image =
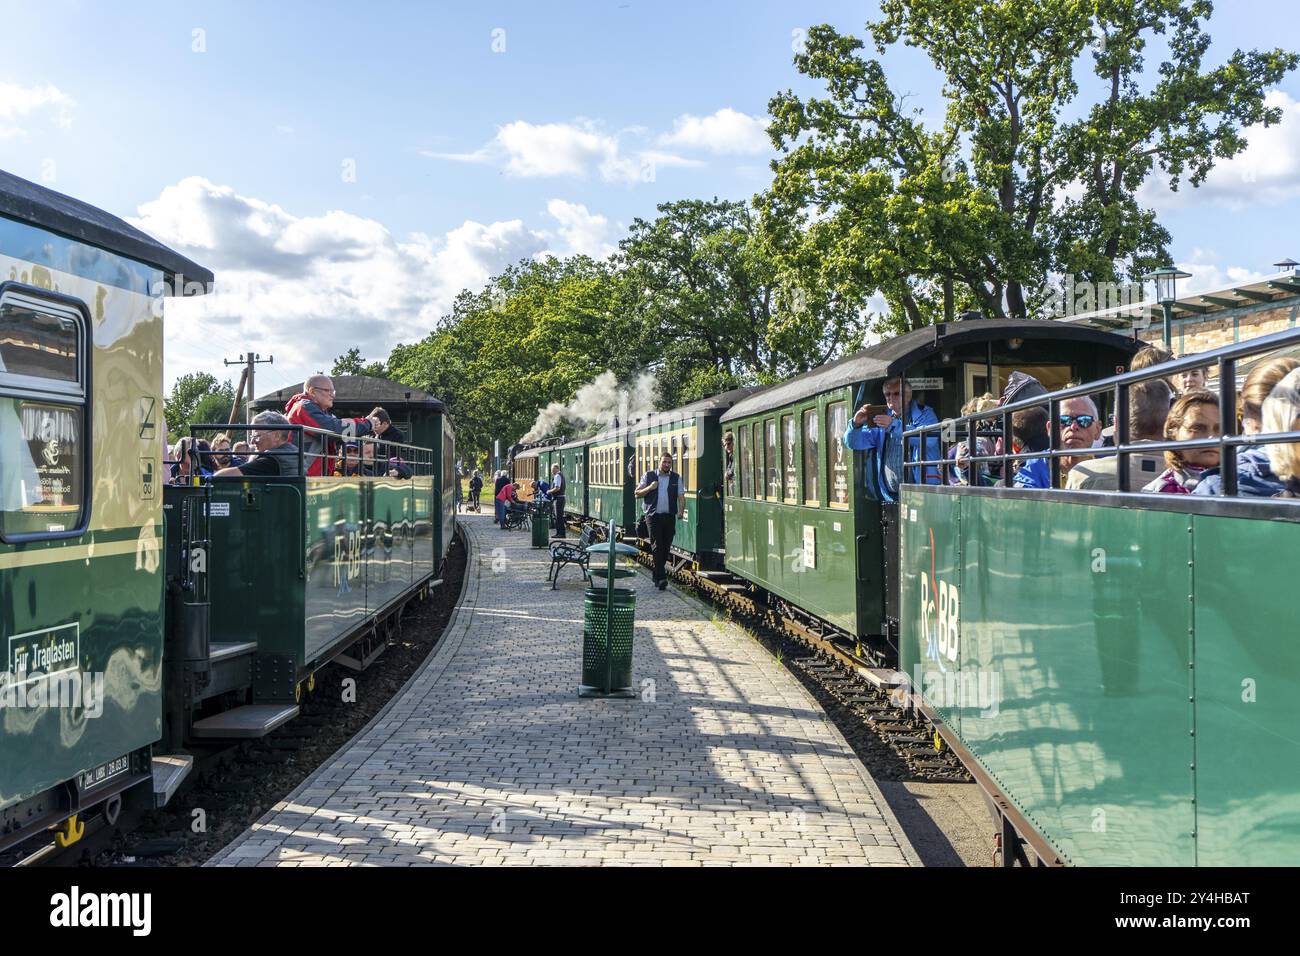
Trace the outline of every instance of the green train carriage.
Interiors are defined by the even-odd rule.
[[[661,457],[665,452],[673,458],[674,468],[681,476],[685,496],[684,519],[678,523],[673,544],[673,552],[705,568],[720,568],[723,560],[723,494],[724,473],[721,416],[737,402],[754,392],[753,388],[741,388],[674,409],[652,413],[629,428],[629,443],[632,447],[632,478],[634,485],[648,472],[658,470]],[[634,510],[639,511],[639,500]]]
[[[436,463],[436,474],[420,477],[422,481],[433,480],[434,494],[428,506],[429,515],[436,515],[427,529],[432,536],[434,557],[439,574],[455,532],[455,466],[456,456],[454,424],[447,406],[437,397],[402,383],[380,377],[339,375],[331,376],[336,392],[331,413],[343,418],[365,417],[377,406],[388,412],[393,426],[400,430],[409,445],[426,450],[421,453]],[[283,412],[286,404],[301,389],[296,383],[262,395],[250,404],[250,416],[264,410]],[[378,448],[400,454],[401,450],[381,441]],[[426,534],[425,519],[421,515],[419,534]]]
[[[621,427],[604,431],[589,439],[587,445],[587,517],[604,527],[613,521],[620,536],[633,534],[638,520],[633,493],[634,487],[631,472],[634,467],[628,429]]]
[[[94,807],[116,807],[125,792],[171,777],[169,764],[153,747],[160,738],[164,687],[163,448],[163,315],[166,296],[207,292],[213,274],[104,211],[0,171],[0,521],[0,706],[0,850],[67,820],[62,838],[72,842],[83,832],[80,818]]]
[[[588,443],[586,439],[580,439],[559,445],[556,450],[558,462],[561,466],[567,482],[565,501],[566,514],[582,519],[588,518]]]
[[[873,466],[864,453],[847,451],[841,440],[858,405],[881,402],[884,381],[903,374],[913,384],[913,398],[932,407],[940,419],[954,417],[967,400],[988,391],[998,394],[1012,370],[1029,371],[1050,387],[1121,370],[1139,346],[1132,338],[1078,324],[976,318],[919,329],[842,359],[743,399],[721,417],[722,427],[736,434],[738,493],[725,501],[727,570],[814,619],[814,625],[865,643],[876,662],[891,665],[898,620],[898,588],[893,576],[898,544],[898,506],[869,496],[864,470]]]
[[[1291,556],[1300,545],[1300,507],[1285,499],[905,484],[901,490],[901,667],[912,692],[999,807],[1005,862],[1159,866],[1294,865],[1300,856],[1300,644],[1295,641]],[[1082,387],[1113,389],[1181,368],[1220,364],[1222,434],[1236,432],[1235,363],[1254,354],[1300,349],[1300,330],[1244,342],[1164,367]]]

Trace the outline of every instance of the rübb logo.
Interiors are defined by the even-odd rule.
[[[926,658],[938,662],[941,671],[945,669],[941,660],[946,657],[949,661],[956,662],[959,650],[959,619],[960,603],[958,587],[940,579],[935,572],[935,550],[934,533],[932,528],[929,532],[930,546],[930,573],[921,572],[921,601],[922,633],[927,640]]]

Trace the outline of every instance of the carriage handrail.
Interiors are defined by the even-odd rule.
[[[243,423],[190,423],[188,427],[191,440],[197,437],[196,432],[220,432],[281,431],[301,434],[316,434],[329,441],[341,443],[356,442],[367,442],[392,448],[405,449],[416,454],[411,457],[402,459],[404,464],[432,468],[434,464],[434,453],[432,448],[387,440],[373,435],[349,436],[325,429],[294,423],[280,425]],[[306,475],[306,460],[311,459],[327,459],[339,456],[326,453],[306,452],[303,441],[295,441],[295,450],[289,454],[298,454],[299,474]],[[283,457],[285,452],[275,449],[263,452],[259,451],[252,453]],[[191,454],[216,454],[212,451],[200,452],[191,446]],[[164,458],[164,464],[176,464],[177,460]],[[323,443],[322,447],[329,447]]]
[[[1220,454],[1221,497],[1237,496],[1236,449],[1240,447],[1300,442],[1300,431],[1275,432],[1246,435],[1237,433],[1236,367],[1239,360],[1300,344],[1300,327],[1224,346],[1214,350],[1072,386],[980,412],[906,430],[901,437],[905,450],[912,439],[918,441],[918,456],[924,456],[928,441],[937,437],[942,458],[905,460],[901,484],[920,484],[908,475],[921,476],[925,468],[938,467],[943,477],[958,463],[947,455],[947,448],[956,443],[950,437],[962,430],[968,452],[975,452],[974,438],[1004,438],[1011,434],[1011,415],[1023,409],[1048,406],[1051,444],[1047,450],[1013,453],[1005,444],[1002,454],[961,456],[966,466],[998,461],[1002,466],[1001,485],[1011,487],[1013,480],[1011,461],[1043,457],[1049,461],[1053,488],[1059,484],[1059,459],[1065,457],[1118,457],[1117,491],[1129,492],[1129,455],[1217,447]],[[1129,387],[1146,381],[1167,378],[1182,371],[1218,366],[1220,436],[1203,439],[1129,442]],[[1086,397],[1113,390],[1115,402],[1115,446],[1087,449],[1060,449],[1059,403],[1077,397]],[[981,434],[977,423],[1000,418],[1002,426]]]

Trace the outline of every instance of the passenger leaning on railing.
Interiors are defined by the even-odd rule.
[[[1263,431],[1275,433],[1300,430],[1300,368],[1288,373],[1263,402]],[[1274,473],[1283,484],[1283,490],[1275,497],[1300,498],[1300,443],[1280,443],[1269,445],[1269,459]]]
[[[214,477],[295,477],[301,474],[298,448],[292,442],[292,433],[288,429],[289,422],[280,412],[264,411],[257,414],[250,424],[255,426],[251,431],[250,439],[258,454],[242,464],[223,468],[216,472]]]
[[[1300,361],[1289,357],[1280,357],[1258,364],[1247,376],[1240,395],[1240,432],[1245,435],[1261,434],[1263,404],[1270,394],[1288,373],[1300,366]],[[1239,495],[1253,497],[1273,497],[1284,491],[1284,483],[1272,472],[1267,445],[1241,447],[1237,451],[1237,490]],[[1222,478],[1218,472],[1206,475],[1192,493],[1199,495],[1216,495],[1222,492]]]
[[[1202,389],[1188,392],[1177,399],[1170,411],[1164,427],[1164,438],[1168,441],[1186,441],[1216,437],[1221,434],[1218,397],[1212,392]],[[1220,451],[1216,448],[1185,448],[1173,449],[1165,451],[1166,470],[1142,490],[1151,492],[1189,494],[1196,488],[1207,469],[1218,468]]]
[[[289,422],[334,433],[348,439],[371,434],[377,422],[370,418],[341,419],[329,413],[334,403],[335,389],[329,376],[315,375],[305,381],[302,392],[295,395],[286,403],[285,412]],[[327,459],[335,453],[332,446],[336,444],[316,434],[303,432],[303,451],[308,460],[307,475],[312,476],[328,474]]]

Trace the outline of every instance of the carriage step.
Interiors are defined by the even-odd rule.
[[[191,735],[198,738],[239,738],[246,739],[263,737],[298,715],[299,707],[295,705],[272,704],[258,705],[244,705],[198,721],[191,727]]]
[[[192,755],[184,754],[166,754],[153,756],[151,762],[153,795],[155,808],[160,808],[167,804],[193,768],[194,759]]]

